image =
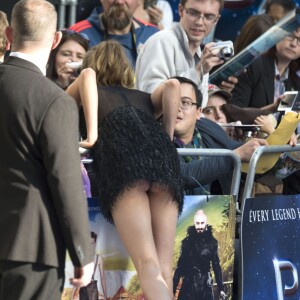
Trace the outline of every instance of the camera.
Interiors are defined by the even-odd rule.
[[[220,41],[222,42],[217,42],[211,49],[213,53],[213,54],[218,55],[221,59],[226,60],[227,60],[234,56],[234,49],[232,41]]]
[[[68,62],[67,61],[66,66],[73,69],[76,77],[78,77],[81,71],[82,63],[83,62]]]

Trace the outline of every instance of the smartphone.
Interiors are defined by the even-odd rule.
[[[144,8],[145,10],[152,6],[155,6],[157,4],[157,0],[144,0]]]
[[[300,112],[300,94],[298,90],[298,94],[294,103],[292,110],[296,112]]]
[[[284,97],[281,101],[279,105],[277,110],[280,111],[291,111],[293,108],[295,103],[298,96],[298,91],[288,91],[284,93]]]

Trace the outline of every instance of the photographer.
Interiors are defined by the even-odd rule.
[[[137,61],[136,72],[137,89],[151,93],[159,87],[161,83],[174,76],[179,76],[188,78],[196,82],[203,95],[203,107],[205,107],[208,99],[208,83],[209,73],[213,67],[224,63],[224,59],[220,58],[219,54],[212,50],[216,43],[209,43],[201,50],[201,45],[205,37],[208,36],[218,21],[223,7],[224,1],[220,0],[213,0],[209,1],[203,0],[181,0],[179,5],[180,23],[174,23],[172,28],[161,31],[149,38],[141,50]],[[222,82],[222,89],[232,90],[237,82],[236,77],[229,77],[227,82]]]
[[[57,47],[51,51],[47,65],[46,75],[49,79],[53,81],[59,86],[63,89],[65,89],[75,80],[79,73],[80,66],[89,48],[89,41],[87,36],[65,28],[62,32],[62,37],[61,41]]]

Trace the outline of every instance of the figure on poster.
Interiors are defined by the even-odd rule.
[[[213,282],[210,270],[212,265],[219,291],[219,297],[222,299],[226,299],[222,277],[222,273],[218,253],[218,242],[214,237],[212,233],[212,226],[207,224],[207,216],[203,210],[199,210],[195,213],[194,220],[194,226],[190,226],[187,231],[187,236],[183,239],[181,247],[181,252],[174,275],[173,279],[174,295],[181,277],[182,279],[182,283],[178,297],[178,300],[213,300],[214,298],[212,288]]]

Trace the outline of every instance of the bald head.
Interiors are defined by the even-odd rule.
[[[43,46],[47,46],[52,44],[54,35],[55,35],[57,23],[57,14],[54,6],[49,2],[45,0],[21,0],[14,5],[12,13],[11,28],[12,26],[12,50],[16,52],[18,48],[26,46],[33,44],[37,44]]]
[[[195,228],[198,233],[202,233],[206,230],[207,222],[207,217],[204,211],[203,210],[199,210],[195,213],[194,218],[194,220]]]

